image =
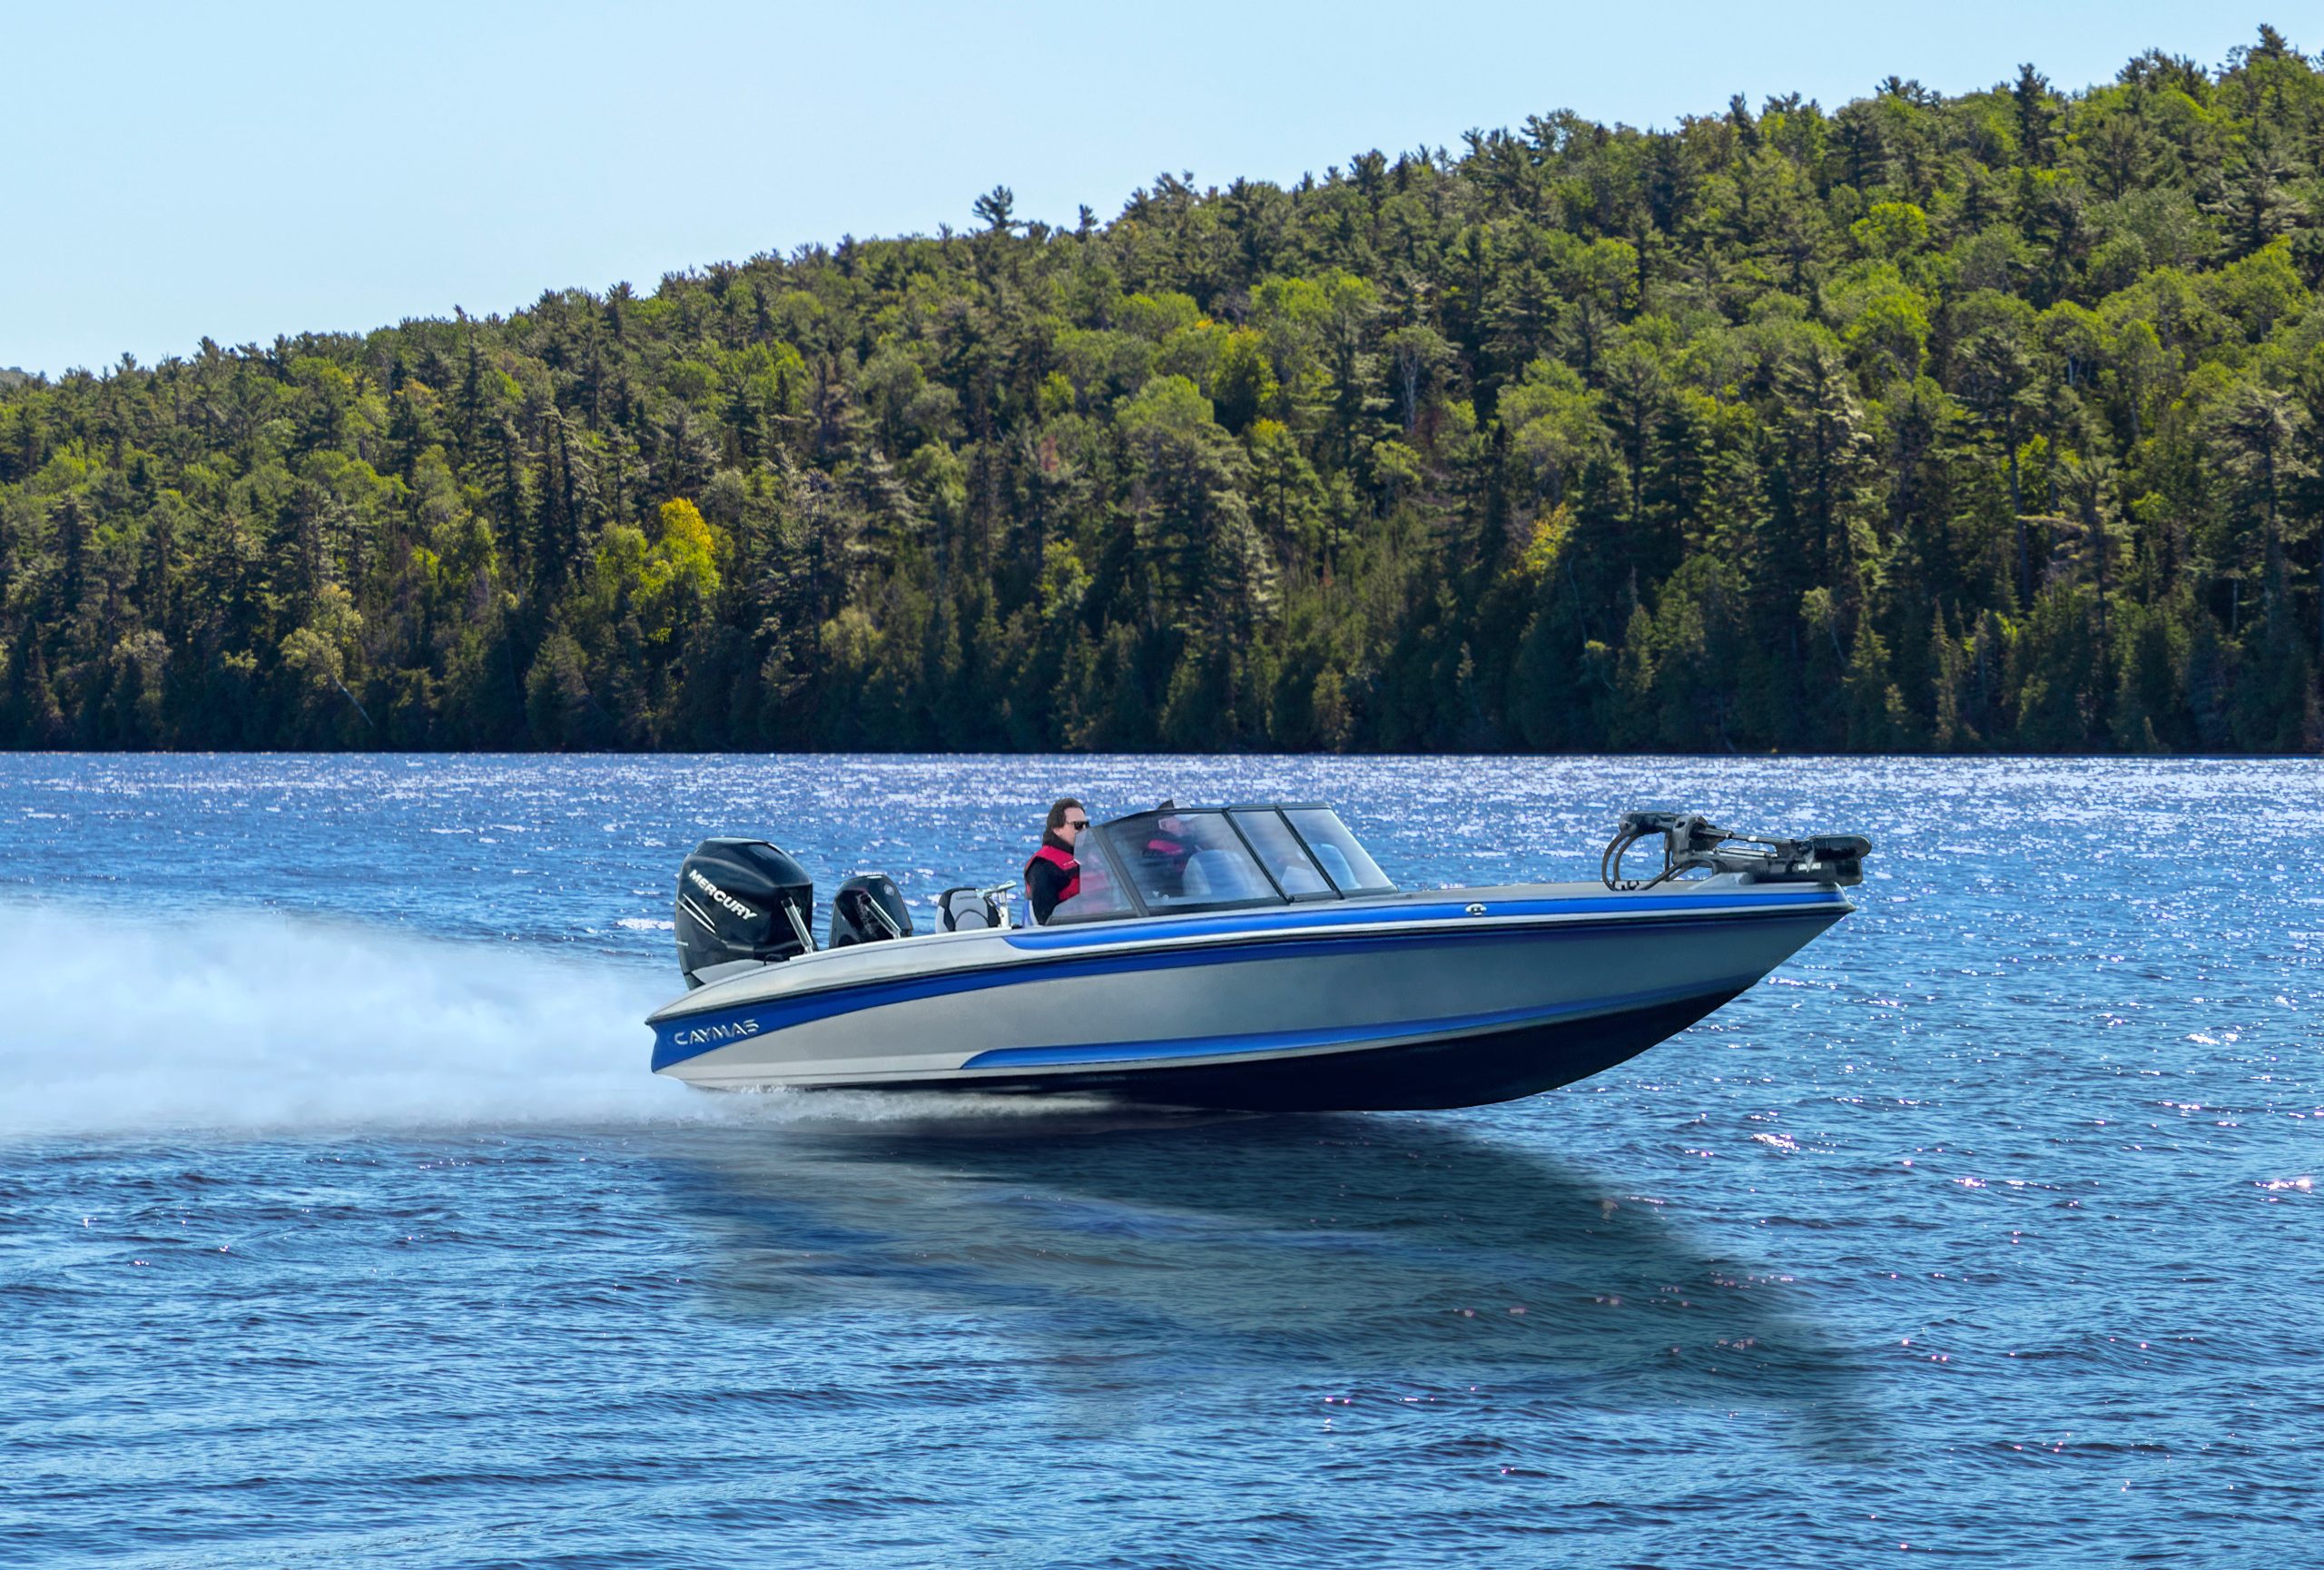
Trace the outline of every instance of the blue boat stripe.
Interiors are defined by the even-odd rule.
[[[1100,921],[1048,929],[1012,929],[1005,936],[1011,947],[1033,951],[1098,946],[1152,933],[1157,936],[1225,936],[1262,932],[1333,928],[1387,921],[1468,921],[1467,900],[1450,900],[1424,904],[1308,904],[1225,913],[1206,920],[1170,918],[1165,926],[1151,918]],[[1813,889],[1691,895],[1600,895],[1544,900],[1485,900],[1491,915],[1532,917],[1635,912],[1649,899],[1657,913],[1749,912],[1771,906],[1793,908],[1807,905],[1846,908],[1847,902],[1837,889]]]
[[[1542,1023],[1737,992],[1750,985],[1757,976],[1745,976],[1710,984],[1664,988],[1543,1008],[1532,1007],[1402,1022],[1387,1032],[1377,1026],[1354,1026],[1321,1030],[1256,1032],[1238,1036],[995,1049],[975,1055],[960,1066],[965,1070],[1099,1064],[1140,1060],[1206,1059],[1239,1053],[1359,1045],[1388,1047],[1437,1035],[1458,1035],[1497,1027]]]
[[[1563,934],[1697,926],[1699,919],[1633,919],[1617,923],[1564,923],[1538,926],[1452,926],[1431,931],[1338,933],[1303,939],[1269,939],[1250,933],[1248,943],[1189,944],[1110,955],[1064,954],[928,976],[874,982],[786,999],[782,998],[680,1016],[657,1025],[652,1067],[656,1071],[711,1051],[784,1028],[880,1006],[1050,979],[1138,973],[1254,960],[1295,959],[1350,951],[1437,946],[1452,943],[1533,942]],[[1788,910],[1759,918],[1769,921],[1837,919],[1838,908]]]

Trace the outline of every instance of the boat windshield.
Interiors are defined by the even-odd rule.
[[[1211,809],[1139,814],[1103,825],[1108,842],[1147,910],[1155,913],[1262,903],[1279,903],[1281,898],[1224,812]]]
[[[1100,856],[1080,855],[1079,892],[1072,898],[1061,901],[1052,910],[1045,924],[1055,925],[1121,918],[1135,913],[1128,900]]]
[[[1346,895],[1393,893],[1396,886],[1382,871],[1333,810],[1320,807],[1287,807],[1283,812],[1340,894]]]
[[[1145,913],[1156,915],[1395,892],[1395,887],[1328,807],[1256,805],[1227,808],[1160,809],[1116,819],[1099,826],[1105,855]],[[1089,900],[1091,855],[1083,855],[1085,895],[1052,916],[1052,921],[1097,919],[1131,913],[1119,892],[1108,889],[1103,904]]]
[[[1293,900],[1331,897],[1335,891],[1277,808],[1232,808],[1228,815],[1260,859],[1265,870],[1283,894]]]

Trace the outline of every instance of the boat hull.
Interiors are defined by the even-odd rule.
[[[1127,1071],[1073,1071],[1035,1075],[999,1075],[978,1081],[978,1093],[1081,1096],[1195,1109],[1278,1112],[1443,1110],[1515,1101],[1580,1081],[1618,1065],[1687,1028],[1738,995],[1726,992],[1584,1019],[1551,1021],[1446,1038],[1357,1048],[1311,1056],[1261,1058],[1218,1064],[1159,1065]],[[957,1092],[958,1081],[938,1079],[888,1088]]]
[[[1553,885],[1298,911],[918,939],[786,963],[693,994],[656,1015],[655,1071],[710,1088],[813,1088],[1086,1095],[1154,1104],[1269,1111],[1449,1108],[1516,1099],[1600,1072],[1678,1032],[1735,996],[1852,908],[1834,891],[1611,897]]]

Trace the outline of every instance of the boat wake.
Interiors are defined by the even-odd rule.
[[[641,1018],[665,987],[658,973],[600,960],[592,965],[510,947],[487,947],[264,913],[209,913],[183,920],[127,919],[115,908],[59,904],[0,909],[0,1135],[25,1136],[218,1130],[245,1131],[599,1121],[681,1114],[690,1097],[646,1076]]]
[[[143,1134],[235,1134],[715,1122],[757,1124],[956,1121],[1078,1111],[1071,1102],[1039,1106],[1018,1098],[788,1092],[707,1094],[648,1073],[649,1036],[640,1022],[669,988],[664,971],[599,958],[586,962],[509,945],[462,943],[271,913],[208,913],[182,919],[132,918],[106,905],[0,906],[0,1139]]]

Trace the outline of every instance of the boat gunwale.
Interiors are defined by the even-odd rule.
[[[933,940],[956,940],[941,946],[974,952],[974,960],[904,974],[836,975],[760,999],[712,998],[708,994],[760,980],[771,973],[792,975],[839,955],[889,957],[891,944],[862,944],[767,963],[761,970],[724,979],[671,1001],[646,1016],[646,1024],[754,1002],[773,1002],[928,977],[1012,970],[1067,957],[1228,944],[1428,932],[1433,929],[1469,931],[1669,920],[1755,919],[1829,910],[1843,917],[1858,908],[1834,885],[1725,888],[1706,894],[1605,894],[1547,896],[1536,891],[1588,885],[1531,884],[1486,888],[1414,891],[1356,901],[1270,906],[1262,911],[1192,912],[1051,928],[1033,927],[923,934],[894,942],[917,945]],[[1009,957],[987,957],[995,941],[1015,952]],[[1494,911],[1494,903],[1561,907]]]

